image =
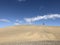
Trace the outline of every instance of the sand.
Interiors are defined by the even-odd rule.
[[[10,42],[19,41],[23,41],[21,42],[28,41],[37,41],[48,40],[52,40],[57,41],[55,40],[60,40],[60,27],[58,26],[35,26],[29,25],[26,25],[22,26],[13,26],[2,28],[0,28],[0,43]]]

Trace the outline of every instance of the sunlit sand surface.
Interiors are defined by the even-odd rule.
[[[60,41],[60,27],[58,26],[32,26],[26,25],[24,26],[12,26],[4,28],[0,28],[0,43],[11,42],[17,42],[15,41],[23,42],[36,41],[43,41],[47,40],[48,41]]]

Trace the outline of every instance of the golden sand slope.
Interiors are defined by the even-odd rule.
[[[12,27],[1,28],[0,31],[0,44],[1,42],[5,42],[18,41],[34,41],[47,40],[60,40],[60,27],[54,26],[55,27],[51,26],[10,26]]]

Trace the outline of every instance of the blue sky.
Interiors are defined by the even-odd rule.
[[[36,24],[36,25],[39,25],[42,24],[43,22],[46,23],[46,25],[50,25],[50,26],[60,26],[60,17],[59,16],[60,16],[60,0],[0,0],[0,27],[5,27],[5,26],[12,26],[16,24],[16,25],[21,25],[21,24]],[[51,14],[53,17],[52,18],[47,18],[48,17],[48,15],[50,16]],[[26,19],[29,19],[30,21],[27,21]],[[54,16],[53,15],[57,15],[57,17]],[[36,20],[34,21],[35,18],[37,18]],[[43,17],[42,19],[40,19],[41,17]],[[38,19],[38,16],[39,16],[39,19]],[[44,16],[46,17],[44,18]],[[46,20],[45,18],[47,18]],[[47,15],[47,16],[44,15]],[[32,19],[33,19],[33,22]],[[55,18],[53,19],[53,18]]]

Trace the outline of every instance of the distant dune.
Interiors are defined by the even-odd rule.
[[[50,40],[54,40],[55,41],[60,40],[60,27],[58,26],[32,26],[26,25],[24,26],[12,26],[4,28],[0,28],[0,43],[9,42],[22,41],[20,42],[29,41],[37,41]]]

